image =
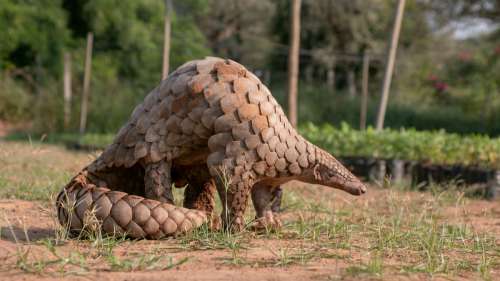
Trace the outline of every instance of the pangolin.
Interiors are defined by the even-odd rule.
[[[240,64],[228,59],[208,57],[204,59],[187,62],[172,73],[145,97],[144,101],[134,109],[128,121],[118,132],[112,144],[105,149],[102,154],[75,176],[58,195],[57,204],[59,221],[73,231],[81,231],[84,226],[85,217],[93,214],[102,224],[103,232],[125,234],[134,237],[155,239],[188,231],[208,221],[214,206],[214,195],[216,189],[223,206],[221,218],[223,225],[237,231],[244,227],[243,217],[250,192],[258,218],[270,224],[277,224],[278,220],[272,217],[271,203],[277,187],[291,180],[295,180],[337,188],[354,195],[366,193],[366,187],[331,155],[306,140],[291,126],[282,109],[265,85],[253,74]],[[189,183],[183,208],[174,206],[171,188],[174,181]]]

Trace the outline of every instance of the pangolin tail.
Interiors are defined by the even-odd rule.
[[[195,229],[208,221],[207,216],[204,212],[180,207],[170,204],[144,198],[140,196],[130,195],[124,192],[110,190],[106,188],[97,187],[92,184],[88,184],[83,175],[79,174],[58,194],[56,202],[57,212],[59,222],[73,233],[80,233],[90,224],[98,224],[102,232],[111,235],[126,235],[133,238],[157,239],[168,236],[174,236]]]

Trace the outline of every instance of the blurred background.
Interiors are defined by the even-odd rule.
[[[104,149],[136,106],[170,72],[187,61],[210,56],[229,58],[241,63],[261,78],[289,115],[291,121],[307,139],[328,150],[358,175],[381,184],[389,178],[394,182],[411,182],[414,187],[434,181],[486,185],[488,198],[500,193],[500,51],[500,0],[247,0],[1,0],[0,8],[0,136],[12,140],[40,140],[86,150]]]
[[[89,98],[86,131],[92,133],[114,133],[125,122],[133,108],[161,81],[166,14],[170,17],[170,71],[189,60],[212,56],[230,58],[242,63],[257,74],[287,111],[287,75],[290,46],[291,0],[188,0],[180,1],[138,0],[0,0],[0,119],[4,127],[16,124],[33,134],[79,132],[87,39],[92,34],[91,72],[88,85]],[[442,129],[461,134],[479,133],[494,136],[500,135],[500,0],[408,0],[405,6],[384,127],[399,129],[403,127],[424,130]],[[298,123],[332,124],[337,126],[343,121],[353,128],[360,128],[360,107],[363,88],[363,63],[367,63],[367,127],[375,124],[398,0],[302,0],[300,15],[299,79],[298,88]],[[68,85],[65,110],[64,79],[65,60]]]

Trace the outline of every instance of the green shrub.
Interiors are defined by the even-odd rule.
[[[500,138],[492,138],[481,135],[472,135],[462,136],[452,133],[447,133],[443,130],[437,131],[417,131],[413,129],[396,130],[388,129],[378,132],[371,127],[364,131],[355,130],[344,122],[338,129],[330,125],[316,126],[310,123],[299,129],[307,139],[337,156],[356,156],[392,159],[412,160],[438,164],[452,164],[472,165],[490,168],[500,168]]]
[[[436,130],[443,129],[449,132],[464,134],[486,134],[492,136],[500,136],[500,106],[492,108],[490,114],[479,114],[477,110],[468,112],[456,104],[448,104],[428,103],[404,100],[408,94],[400,92],[398,96],[391,97],[387,109],[385,121],[385,127],[396,129],[405,128],[414,128],[418,130]],[[329,123],[339,127],[343,121],[355,128],[359,128],[360,102],[358,98],[350,98],[342,92],[332,92],[327,87],[309,84],[301,81],[298,98],[299,123],[311,122],[315,124]],[[367,125],[375,124],[380,97],[371,95],[368,104]],[[285,86],[277,84],[271,87],[272,92],[282,106],[286,108],[287,102]]]
[[[0,120],[11,122],[16,122],[23,121],[31,119],[33,115],[31,108],[33,101],[33,97],[26,88],[19,83],[10,78],[6,75],[2,75],[4,76],[0,76]]]

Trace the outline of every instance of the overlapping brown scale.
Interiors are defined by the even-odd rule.
[[[201,117],[201,121],[203,125],[207,128],[213,128],[214,123],[216,119],[222,115],[223,115],[223,113],[219,107],[213,107],[206,109],[203,113]]]
[[[151,143],[159,141],[161,137],[159,133],[159,128],[155,126],[151,126],[147,131],[144,137],[144,140]]]
[[[308,156],[306,153],[301,153],[299,157],[297,161],[298,161],[299,165],[303,168],[307,168],[309,167],[309,163]]]
[[[181,133],[182,131],[182,129],[180,125],[183,119],[175,115],[171,115],[166,122],[165,125],[168,133]]]
[[[246,71],[245,75],[243,76],[247,78],[257,85],[261,84],[261,83],[257,76],[256,76],[252,73],[250,71]]]
[[[279,158],[275,163],[275,167],[278,172],[285,172],[287,167],[287,163],[285,159],[283,158]]]
[[[261,138],[257,135],[247,135],[249,136],[245,137],[245,142],[247,149],[252,150],[256,148],[256,147],[262,143],[261,140]]]
[[[261,159],[265,159],[265,158],[268,153],[270,153],[269,145],[267,143],[263,143],[259,145],[258,145],[257,149],[257,153]]]
[[[201,122],[201,119],[204,112],[207,108],[207,105],[203,104],[200,105],[192,110],[188,113],[188,117],[193,121],[197,123]]]
[[[128,153],[132,153],[133,156],[133,147],[130,149],[128,149],[125,143],[121,143],[114,153],[114,156],[112,165],[107,165],[110,166],[115,166],[117,167],[124,166],[126,162]]]
[[[155,142],[151,144],[149,156],[150,156],[150,161],[154,163],[157,162],[158,162],[164,158],[165,157],[165,153],[161,151],[160,150],[159,142]]]
[[[266,161],[260,161],[255,163],[254,163],[252,168],[256,173],[260,175],[264,175],[267,168],[268,168],[268,163],[267,165]]]
[[[196,134],[200,139],[205,140],[209,138],[212,134],[212,131],[208,129],[204,126],[202,122],[199,122],[194,129],[194,134]]]
[[[231,157],[235,157],[234,158],[245,153],[246,151],[245,147],[244,146],[241,141],[237,140],[239,141],[232,141],[227,144],[225,150],[225,156],[229,158]]]
[[[214,71],[214,67],[215,63],[220,62],[225,62],[222,59],[213,57],[208,57],[203,60],[198,61],[196,64],[196,70],[198,74],[208,74]]]
[[[194,60],[186,62],[177,68],[171,75],[179,75],[183,74],[187,72],[192,72],[196,71],[196,66],[199,61],[200,60]]]
[[[159,96],[158,96],[160,100],[164,100],[167,97],[172,95],[171,87],[174,81],[174,77],[173,76],[169,76],[168,78],[162,81],[159,87]]]
[[[245,75],[245,71],[243,67],[241,65],[237,65],[237,64],[220,61],[214,64],[214,69],[217,75],[218,82],[219,81],[224,82],[231,82]]]
[[[230,113],[231,114],[225,114],[221,116],[216,118],[213,124],[214,130],[217,133],[222,132],[231,131],[233,127],[239,124],[239,122],[234,114]]]
[[[257,86],[254,82],[247,78],[243,77],[239,77],[233,81],[233,89],[234,93],[239,94],[245,95],[251,93],[257,92],[258,90]]]
[[[277,115],[273,113],[274,114],[267,115],[267,118],[269,127],[273,127],[277,126],[278,123],[279,125],[279,120]]]
[[[139,118],[136,123],[134,128],[136,129],[136,133],[139,134],[145,134],[150,127],[151,125],[151,120],[150,120],[148,115],[146,114],[145,114]]]
[[[233,141],[232,133],[226,132],[222,132],[224,133],[219,133],[214,135],[209,138],[208,142],[208,146],[211,151],[216,151],[225,149],[226,145],[230,142]]]
[[[127,149],[122,156],[121,154],[119,157],[124,159],[123,161],[123,165],[127,168],[132,167],[138,160],[139,159],[134,156],[135,155],[135,151],[133,147],[129,148],[127,148]]]
[[[136,143],[134,150],[134,158],[136,159],[140,159],[146,156],[148,152],[150,144],[151,143],[143,142],[145,141],[140,141]]]
[[[176,96],[184,95],[185,94],[187,89],[188,89],[188,83],[192,78],[192,76],[187,73],[185,73],[181,75],[176,78],[170,89],[173,95]]]
[[[110,164],[114,160],[114,156],[120,144],[114,143],[110,145],[103,151],[103,152],[99,158],[101,159],[104,165],[106,165]],[[102,168],[104,168],[103,166]]]
[[[68,225],[71,230],[81,230],[86,216],[92,213],[102,223],[102,230],[109,234],[125,234],[134,238],[153,238],[157,239],[167,235],[176,235],[182,232],[189,231],[196,227],[198,227],[207,221],[206,215],[202,212],[176,207],[172,205],[148,199],[133,195],[128,195],[122,192],[112,191],[102,188],[88,187],[91,185],[76,185],[66,191],[68,195],[64,195],[65,189],[58,196],[58,211],[60,223],[64,225]],[[68,214],[68,211],[62,207],[68,205],[67,200],[78,206],[73,214]]]
[[[145,111],[149,111],[157,104],[160,99],[159,96],[159,92],[158,88],[156,88],[147,95],[143,103],[143,110]]]
[[[242,121],[246,121],[251,120],[258,116],[259,114],[259,108],[257,105],[253,104],[242,104],[238,109],[238,115],[240,120]]]
[[[195,127],[196,125],[196,123],[188,117],[186,118],[184,118],[180,124],[182,134],[187,135],[192,135]]]
[[[130,122],[134,124],[145,112],[143,104],[142,103],[135,107],[131,115]]]
[[[188,112],[187,108],[187,104],[190,100],[190,98],[186,95],[180,95],[182,96],[175,97],[170,104],[170,110],[172,115],[176,115],[177,117],[182,118],[186,117]]]
[[[151,123],[152,124],[156,123],[156,121],[163,117],[169,117],[162,113],[167,111],[166,108],[165,109],[159,101],[152,107],[152,108],[150,112],[148,112],[148,117]]]
[[[200,74],[193,76],[188,82],[187,87],[188,85],[188,88],[192,94],[197,94],[202,93],[205,88],[211,84],[215,82],[212,75],[210,74]]]
[[[232,126],[231,131],[234,139],[237,140],[243,140],[251,135],[252,135],[251,129],[251,123],[248,121],[243,121]]]
[[[244,95],[238,94],[226,94],[220,101],[220,107],[222,111],[226,114],[231,113],[239,109],[245,102],[245,100]]]
[[[221,98],[225,96],[226,94],[230,92],[230,84],[223,82],[215,82],[206,87],[203,91],[203,94],[207,103],[211,106],[216,106]]]

